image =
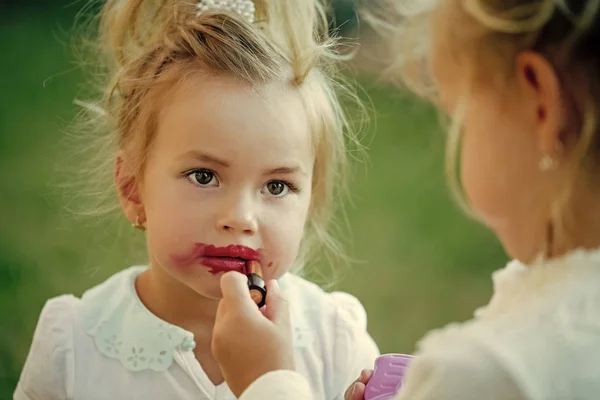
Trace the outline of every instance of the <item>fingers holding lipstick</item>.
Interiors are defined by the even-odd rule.
[[[270,320],[278,324],[289,325],[289,307],[287,301],[281,292],[278,281],[276,280],[269,280],[266,285],[268,295],[266,297],[266,302],[263,314]]]
[[[244,312],[250,311],[249,308],[255,311],[256,307],[248,291],[246,280],[248,279],[236,272],[230,272],[223,275],[220,282],[223,299],[220,303],[219,307],[236,308]]]
[[[234,394],[239,397],[244,390],[256,379],[267,372],[283,369],[295,369],[288,304],[280,293],[278,283],[273,279],[266,284],[270,294],[266,297],[266,307],[259,310],[249,294],[246,276],[231,271],[221,278],[221,285],[223,296],[218,309],[212,339],[212,351],[220,366],[226,381]]]

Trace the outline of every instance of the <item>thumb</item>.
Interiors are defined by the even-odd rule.
[[[277,325],[290,326],[290,315],[288,302],[282,294],[277,280],[271,280],[266,283],[267,294],[266,301],[266,307],[265,316]]]
[[[361,400],[364,398],[365,390],[365,386],[363,383],[355,381],[348,389],[345,394],[344,396],[344,400]]]
[[[237,272],[228,272],[221,277],[220,283],[223,299],[229,304],[237,309],[246,310],[252,310],[256,312],[257,308],[254,302],[251,298],[248,290],[247,279],[244,275]]]

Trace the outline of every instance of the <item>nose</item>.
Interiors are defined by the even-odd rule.
[[[227,199],[223,199],[222,206],[217,221],[217,230],[227,232],[251,235],[257,232],[257,224],[255,205],[252,200],[251,196],[243,194],[232,195]]]

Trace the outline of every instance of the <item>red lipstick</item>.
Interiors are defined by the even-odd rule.
[[[198,262],[209,268],[212,274],[217,274],[229,271],[236,271],[246,274],[246,263],[250,261],[256,261],[259,259],[260,251],[241,245],[231,245],[223,247],[219,247],[212,245],[208,245],[201,243],[195,243],[193,249],[188,254],[181,256],[173,256],[172,258],[175,263],[179,265],[186,266]]]
[[[262,276],[262,269],[261,264],[257,261],[249,261],[246,265],[247,282],[250,295],[253,301],[257,304],[258,308],[260,308],[264,306],[266,302],[266,297],[267,293],[266,290],[265,283]]]
[[[224,247],[217,247],[213,245],[209,245],[197,244],[197,246],[203,246],[203,257],[225,257],[236,258],[241,259],[245,261],[256,261],[259,257],[259,251],[253,249],[242,245],[231,245]]]

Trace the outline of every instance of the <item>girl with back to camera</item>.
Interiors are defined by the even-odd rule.
[[[432,8],[420,16],[414,16],[407,22],[422,23],[429,40],[428,57],[411,64],[399,45],[396,54],[405,70],[399,71],[418,92],[430,95],[441,110],[454,118],[448,141],[450,172],[458,159],[465,196],[474,214],[497,235],[514,262],[494,274],[494,294],[489,304],[476,312],[474,319],[433,332],[421,341],[415,358],[409,366],[403,386],[395,400],[484,399],[509,400],[597,399],[600,394],[600,198],[600,0],[444,0],[432,2]],[[217,319],[214,338],[216,354],[230,385],[242,393],[245,400],[260,399],[260,393],[273,392],[286,399],[311,399],[311,392],[301,375],[284,369],[275,359],[291,349],[282,345],[276,351],[272,343],[286,338],[286,307],[268,321],[257,312],[239,313],[239,308],[247,308],[248,296],[241,290],[238,276],[227,274],[222,279],[224,298]],[[269,344],[254,350],[271,355],[269,368],[238,369],[248,355],[231,351],[232,337],[228,328],[234,321],[253,337],[270,337]],[[361,399],[372,372],[367,370],[346,392],[346,399]],[[399,33],[411,36],[411,31],[395,27]],[[401,1],[396,1],[400,14],[406,10]]]
[[[379,352],[366,330],[366,315],[358,300],[345,293],[326,293],[316,286],[287,271],[304,266],[311,244],[332,244],[327,228],[347,160],[346,125],[337,97],[323,5],[314,0],[203,0],[196,4],[179,0],[108,0],[100,14],[100,43],[110,62],[105,107],[113,153],[105,155],[115,161],[114,178],[122,210],[134,228],[145,231],[150,266],[127,268],[77,298],[68,294],[49,300],[43,308],[14,399],[233,399],[237,393],[228,388],[211,348],[215,317],[221,294],[219,279],[227,270],[249,276],[248,266],[259,263],[267,288],[266,306],[252,310],[269,316],[278,310],[272,303],[280,291],[288,298],[290,333],[284,346],[294,350],[278,360],[306,377],[311,393],[319,399],[339,398],[364,365],[371,364]],[[269,337],[248,339],[242,325],[230,327],[244,353]],[[269,360],[259,354],[246,367],[258,366]]]

